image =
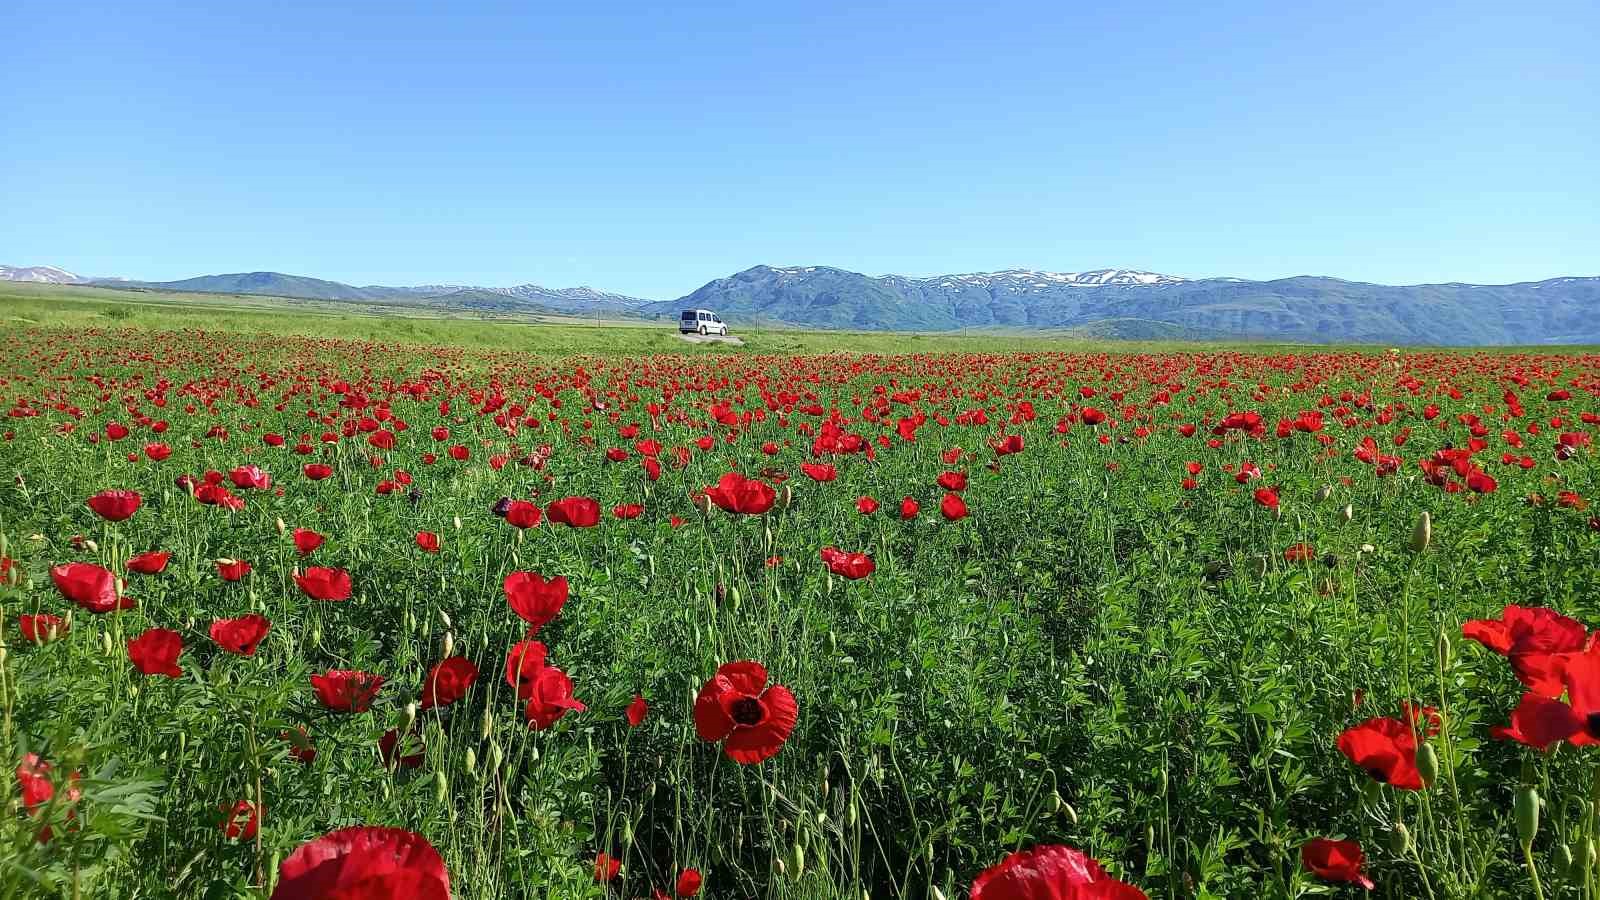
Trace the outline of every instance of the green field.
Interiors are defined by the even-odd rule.
[[[1600,644],[1585,623],[1600,621],[1600,355],[1579,349],[1467,351],[1087,343],[1080,337],[749,331],[744,347],[684,343],[666,326],[435,318],[332,303],[0,285],[0,750],[14,776],[0,779],[0,897],[308,899],[291,854],[337,828],[397,827],[436,848],[440,867],[456,900],[670,897],[690,869],[713,900],[1356,897],[1413,898],[1600,898]],[[1092,891],[974,892],[983,872],[1021,849],[1074,846],[1105,864]],[[1308,865],[1323,838],[1360,842],[1360,863]]]

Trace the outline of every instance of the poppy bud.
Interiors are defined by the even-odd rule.
[[[91,552],[98,552],[99,548],[97,542],[92,539],[83,541],[83,546]]]
[[[779,875],[782,875],[786,873],[787,869],[785,862],[781,857],[774,857],[774,868]]]
[[[1586,839],[1582,848],[1582,857],[1581,862],[1585,872],[1595,866],[1597,859],[1596,848],[1593,839]]]
[[[1079,821],[1078,815],[1074,807],[1070,804],[1063,804],[1062,810],[1067,819],[1072,825],[1076,826]]]
[[[491,769],[498,771],[503,761],[503,751],[497,742],[491,742],[489,752],[489,759]]]
[[[454,647],[453,633],[448,631],[444,634],[443,643],[443,657],[447,659],[451,657]]]
[[[1404,856],[1411,846],[1411,837],[1407,827],[1403,822],[1397,821],[1393,824],[1390,834],[1390,849],[1398,856]]]
[[[1347,503],[1342,509],[1340,515],[1342,520],[1349,523],[1353,518],[1353,507]]]
[[[1572,870],[1575,862],[1575,858],[1570,846],[1565,843],[1560,843],[1557,848],[1554,857],[1557,870],[1562,877],[1566,877]]]
[[[784,484],[779,494],[780,507],[786,509],[793,505],[794,497],[793,487],[788,484]]]
[[[440,618],[443,624],[446,628],[450,628],[452,626],[452,622],[447,612],[440,610],[439,613]]]
[[[1327,500],[1333,492],[1333,486],[1330,484],[1325,484],[1317,490],[1315,497],[1319,502]]]
[[[1415,524],[1410,541],[1410,548],[1413,552],[1420,553],[1427,549],[1431,541],[1431,517],[1429,512],[1423,511]]]
[[[464,765],[467,772],[471,775],[476,776],[476,764],[477,762],[475,750],[470,747],[466,749],[464,756]]]
[[[454,529],[459,532],[462,527],[462,523],[459,515],[453,516],[453,521]]]
[[[846,824],[850,827],[854,827],[857,821],[857,807],[853,797],[846,808]]]
[[[1439,772],[1439,762],[1437,754],[1432,744],[1424,742],[1418,747],[1416,755],[1416,763],[1419,774],[1425,786],[1431,787],[1437,780]]]
[[[320,622],[313,625],[310,635],[311,643],[313,647],[321,647],[322,631]]]
[[[709,515],[712,505],[711,497],[703,492],[699,492],[694,496],[693,503],[696,509],[703,515]]]
[[[1538,831],[1540,801],[1534,787],[1526,786],[1518,789],[1514,797],[1514,816],[1519,840],[1525,848],[1530,846]]]
[[[1064,802],[1058,791],[1052,791],[1051,797],[1052,813],[1060,813],[1064,805]]]
[[[492,730],[493,720],[490,711],[486,708],[482,715],[480,733],[481,739],[487,739]],[[499,748],[496,744],[493,749],[497,759],[499,755]],[[495,766],[498,768],[498,761]]]
[[[284,536],[286,532],[287,528],[285,521],[281,517],[276,519],[275,524],[276,529],[280,536]]]
[[[415,721],[417,713],[417,705],[414,703],[408,703],[403,712],[402,724],[398,730],[402,734],[410,731]]]
[[[444,771],[435,771],[435,795],[436,801],[441,805],[445,803],[448,797],[448,785]]]
[[[931,887],[930,892],[931,896],[931,900],[947,900],[946,896],[940,888],[936,885]]]
[[[1449,633],[1442,625],[1439,632],[1437,648],[1441,669],[1449,669],[1452,663],[1452,647]]]
[[[108,657],[114,655],[114,646],[109,632],[102,632],[102,644],[103,650]]]

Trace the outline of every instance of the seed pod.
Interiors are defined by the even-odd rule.
[[[1520,787],[1514,796],[1514,815],[1518,838],[1524,847],[1530,846],[1538,831],[1540,800],[1534,788],[1530,786]]]
[[[1431,787],[1437,780],[1439,773],[1439,762],[1437,754],[1432,744],[1424,742],[1418,747],[1416,755],[1416,765],[1421,778],[1425,786]]]
[[[1410,548],[1413,552],[1420,553],[1426,551],[1431,541],[1431,517],[1429,511],[1422,511],[1414,527],[1410,541]]]
[[[1581,871],[1573,872],[1575,859],[1571,846],[1564,842],[1558,845],[1554,854],[1554,858],[1558,873],[1563,877],[1570,875],[1581,876]]]
[[[1389,837],[1391,850],[1398,856],[1403,856],[1411,849],[1411,836],[1407,827],[1403,822],[1397,821],[1392,826]]]

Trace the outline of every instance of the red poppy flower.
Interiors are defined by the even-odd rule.
[[[1511,713],[1509,726],[1495,726],[1490,729],[1491,737],[1502,740],[1512,740],[1541,751],[1547,750],[1550,745],[1571,738],[1585,728],[1587,723],[1577,715],[1569,705],[1556,699],[1552,699],[1535,692],[1524,692],[1516,709]]]
[[[642,724],[648,713],[648,705],[642,695],[636,694],[626,710],[626,718],[630,727],[637,727]]]
[[[419,834],[396,828],[359,826],[333,831],[302,845],[281,864],[278,883],[269,900],[330,900],[344,897],[353,900],[450,900],[450,881],[441,855]]]
[[[1584,649],[1588,640],[1588,631],[1582,623],[1547,608],[1506,605],[1500,619],[1470,620],[1462,624],[1462,635],[1507,658],[1519,680],[1532,691],[1552,699],[1560,697],[1564,689],[1563,668],[1569,656]]]
[[[510,524],[520,529],[535,527],[540,523],[542,516],[540,508],[531,502],[522,500],[509,501],[504,514],[505,520]]]
[[[547,648],[542,642],[531,640],[523,640],[514,644],[508,653],[506,662],[505,677],[506,683],[516,689],[518,698],[525,700],[531,693],[533,680],[540,670],[544,668],[547,656]]]
[[[138,492],[124,490],[108,490],[99,492],[87,500],[86,505],[102,518],[111,521],[122,521],[128,519],[140,508],[142,498]]]
[[[1004,436],[1001,440],[990,444],[996,456],[1004,456],[1022,452],[1024,448],[1024,441],[1021,435],[1012,434]]]
[[[460,656],[453,656],[434,665],[425,682],[420,703],[421,708],[426,709],[436,706],[447,706],[463,697],[478,676],[478,668],[469,660]]]
[[[750,479],[730,471],[721,476],[717,485],[705,487],[704,493],[716,505],[727,512],[751,515],[760,515],[770,510],[776,499],[776,490],[759,479]]]
[[[326,479],[332,475],[333,471],[332,467],[326,464],[316,463],[313,463],[304,465],[302,471],[307,479],[315,481]]]
[[[1324,838],[1317,838],[1302,846],[1301,857],[1304,868],[1324,880],[1336,882],[1357,884],[1368,890],[1373,889],[1374,883],[1363,874],[1364,853],[1356,841],[1343,841]]]
[[[703,883],[702,874],[696,868],[686,868],[678,876],[675,886],[675,895],[681,898],[693,897],[699,894]]]
[[[1291,546],[1285,550],[1283,555],[1285,560],[1290,563],[1300,563],[1311,562],[1316,559],[1316,553],[1311,544],[1300,543]]]
[[[52,581],[64,597],[93,613],[106,613],[116,609],[129,609],[137,605],[130,598],[119,596],[115,576],[107,569],[93,564],[73,562],[51,568]]]
[[[621,861],[602,852],[597,855],[594,866],[594,877],[597,882],[608,883],[614,880],[620,872],[621,866]]]
[[[229,478],[236,488],[264,490],[271,487],[271,477],[257,466],[253,465],[238,466],[229,472]]]
[[[587,497],[573,496],[551,502],[546,508],[546,516],[553,522],[575,528],[586,528],[596,526],[600,517],[600,507],[597,501]]]
[[[130,659],[138,670],[146,675],[162,675],[174,678],[182,677],[183,671],[176,663],[182,649],[182,639],[178,632],[161,628],[151,628],[127,642],[127,651]]]
[[[292,534],[294,544],[300,555],[305,556],[322,546],[325,541],[325,537],[313,530],[305,528],[295,528]]]
[[[42,644],[51,642],[66,634],[70,629],[62,618],[47,614],[20,614],[19,625],[23,638],[30,643]]]
[[[1257,488],[1254,492],[1254,499],[1256,503],[1268,509],[1277,510],[1280,504],[1278,489],[1274,487]]]
[[[403,736],[395,729],[390,729],[380,738],[379,745],[380,757],[386,767],[419,768],[425,759],[425,746],[421,736],[414,729]]]
[[[899,517],[903,520],[910,520],[915,518],[918,514],[920,509],[920,505],[914,498],[907,496],[901,502],[899,509]]]
[[[941,513],[945,519],[952,521],[960,520],[968,515],[968,508],[961,495],[954,493],[948,493],[942,498],[940,506]]]
[[[1411,725],[1395,718],[1372,718],[1343,732],[1338,739],[1338,748],[1344,755],[1376,781],[1404,790],[1420,790],[1424,786],[1416,765],[1417,746]]]
[[[385,680],[382,676],[362,671],[329,669],[325,674],[311,675],[310,680],[321,704],[332,711],[364,713],[376,697]]]
[[[852,580],[865,577],[875,571],[875,564],[869,555],[859,552],[845,552],[833,547],[824,547],[819,552],[821,559],[833,573]]]
[[[837,478],[837,470],[835,466],[825,463],[817,463],[808,461],[801,464],[801,471],[815,482],[831,482]]]
[[[309,765],[315,760],[317,753],[316,749],[305,726],[301,725],[292,730],[286,730],[280,733],[280,739],[289,743],[289,756],[300,763]]]
[[[418,531],[415,536],[415,542],[418,547],[428,553],[438,553],[440,544],[439,536],[435,533],[427,531]]]
[[[310,598],[323,601],[342,601],[350,598],[352,591],[352,583],[349,574],[342,569],[327,567],[308,567],[303,574],[295,574],[293,578],[302,591]]]
[[[789,738],[797,722],[798,706],[792,694],[784,685],[768,685],[768,674],[760,663],[748,660],[723,664],[699,692],[693,709],[697,733],[703,741],[722,742],[725,755],[742,765],[759,763],[775,755]]]
[[[856,507],[861,514],[866,515],[870,515],[876,511],[879,507],[878,501],[872,497],[868,496],[861,496],[856,503]]]
[[[221,829],[227,839],[250,841],[256,838],[259,826],[259,814],[254,805],[246,800],[239,800],[230,808],[225,804],[221,807],[224,814]]]
[[[569,711],[584,711],[587,707],[573,696],[573,686],[571,680],[561,669],[543,664],[533,675],[519,686],[519,696],[526,700],[525,717],[530,727],[537,731],[551,727]]]
[[[161,551],[150,551],[131,557],[125,565],[128,571],[141,574],[159,574],[166,568],[171,556],[171,552]]]
[[[252,570],[251,564],[243,560],[225,559],[218,559],[215,564],[219,575],[224,581],[233,582],[239,581]]]
[[[644,509],[643,505],[637,504],[618,504],[612,509],[612,514],[615,518],[627,520],[636,519],[643,513]]]
[[[1097,860],[1074,848],[1061,845],[1041,845],[1028,850],[1009,854],[999,863],[985,870],[976,877],[970,891],[970,900],[1147,900],[1146,895],[1137,888],[1112,878]]]
[[[236,655],[253,656],[259,644],[266,636],[270,628],[270,622],[265,616],[253,613],[239,618],[215,620],[210,627],[209,633],[214,642],[225,651]]]
[[[937,484],[946,491],[958,491],[965,490],[968,484],[968,477],[965,472],[949,471],[943,471],[936,480]]]
[[[23,756],[15,771],[24,810],[31,815],[36,816],[45,812],[56,795],[57,785],[51,775],[53,765],[32,752]],[[75,819],[76,814],[74,807],[82,795],[78,786],[79,774],[74,771],[67,780],[67,820]],[[52,829],[46,826],[37,833],[36,840],[40,843],[48,843],[53,837]]]
[[[530,634],[535,633],[559,614],[569,595],[569,586],[565,576],[557,576],[547,581],[542,575],[533,572],[513,571],[504,578],[503,589],[509,606],[518,616],[531,625]]]

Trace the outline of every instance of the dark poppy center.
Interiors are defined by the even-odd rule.
[[[1585,728],[1590,737],[1600,738],[1600,712],[1588,714],[1585,720]]]
[[[764,719],[764,712],[759,701],[752,697],[743,697],[733,702],[730,709],[730,714],[735,723],[742,726],[753,726],[758,724]]]
[[[1388,775],[1383,769],[1376,767],[1371,767],[1365,770],[1375,781],[1381,784],[1388,784]]]

